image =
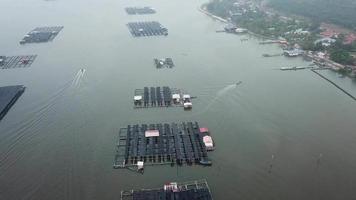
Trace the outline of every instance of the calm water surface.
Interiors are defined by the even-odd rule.
[[[196,8],[205,1],[149,0],[62,0],[52,1],[30,0],[2,0],[0,16],[1,31],[0,44],[0,54],[12,55],[25,54],[39,54],[38,58],[30,68],[5,70],[0,71],[0,86],[22,84],[28,89],[0,124],[0,199],[6,200],[29,199],[39,200],[118,199],[121,189],[156,187],[167,181],[183,181],[206,178],[212,188],[215,199],[273,200],[284,199],[356,199],[356,107],[354,101],[310,71],[283,72],[277,69],[284,66],[304,66],[310,64],[299,59],[288,59],[283,57],[263,58],[262,53],[280,53],[280,48],[272,45],[259,45],[256,37],[241,43],[243,36],[215,33],[224,25],[200,13]],[[118,129],[128,124],[141,123],[187,121],[195,120],[210,129],[217,147],[210,155],[214,163],[212,167],[148,167],[142,176],[125,170],[114,170],[112,166]],[[198,98],[194,102],[194,109],[189,113],[178,108],[139,110],[132,109],[132,97],[134,89],[146,86],[161,86],[165,85],[185,89]],[[169,37],[132,38],[124,24],[132,21],[157,20],[169,29]],[[36,27],[46,25],[63,25],[64,29],[53,42],[20,46],[18,42],[24,34]],[[156,15],[128,16],[124,11],[125,6],[153,6],[159,11]],[[173,57],[176,67],[172,69],[155,70],[152,62],[153,57]],[[355,95],[356,83],[325,70],[324,74],[340,83]],[[87,69],[84,75],[77,74],[80,68]],[[244,82],[236,87],[231,85],[239,81]]]

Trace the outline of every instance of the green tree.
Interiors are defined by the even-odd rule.
[[[332,50],[330,54],[330,59],[338,63],[345,64],[353,64],[353,58],[350,53],[343,49],[335,49],[337,50]]]

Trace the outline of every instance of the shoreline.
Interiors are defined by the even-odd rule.
[[[213,14],[214,13],[209,12],[206,8],[206,4],[204,4],[199,7],[198,8],[199,11],[208,16],[223,23],[228,24],[228,20]],[[247,29],[247,33],[253,36],[254,36],[259,39],[266,40],[276,40],[276,38],[270,37],[255,33]]]
[[[206,3],[197,8],[199,11],[208,16],[223,23],[228,24],[228,20],[213,14],[206,9]],[[268,40],[274,40],[277,38],[273,38],[266,36],[265,36],[252,32],[249,29],[247,33],[251,35],[256,37],[257,39]],[[318,62],[318,60],[311,56],[312,62]],[[336,68],[340,68],[334,64],[330,64],[334,67]],[[350,79],[354,78],[350,75],[347,75],[347,77],[349,77]],[[332,70],[337,73],[339,73],[338,71]],[[303,56],[309,56],[305,54],[304,54]],[[327,69],[331,70],[332,69],[328,68],[324,68]]]
[[[221,17],[215,15],[206,10],[206,4],[204,4],[199,7],[198,8],[199,11],[212,18],[219,21],[227,24],[228,22],[229,21]]]

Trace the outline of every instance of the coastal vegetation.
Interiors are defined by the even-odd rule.
[[[327,22],[336,24],[341,25],[348,28],[356,29],[356,2],[353,0],[269,0],[269,6],[286,13],[291,13],[308,17],[316,21],[323,22]]]

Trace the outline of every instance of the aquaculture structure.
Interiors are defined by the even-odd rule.
[[[15,86],[10,86],[0,87],[0,120],[4,119],[3,118],[14,104],[15,104],[17,100],[23,93],[25,91],[25,87],[21,85],[17,85]]]
[[[52,27],[38,27],[31,31],[27,34],[24,37],[20,42],[20,44],[33,43],[39,43],[52,41],[59,33],[63,28],[63,26],[54,26]]]
[[[24,55],[22,56],[12,56],[8,57],[4,56],[0,56],[0,69],[20,68],[30,67],[34,61],[36,59],[37,55]]]
[[[131,34],[135,37],[154,36],[158,36],[163,35],[167,36],[168,34],[168,29],[162,26],[159,22],[154,21],[150,21],[148,22],[131,22],[127,24],[128,27]]]
[[[119,138],[117,144],[117,149],[114,161],[114,168],[131,168],[135,167],[139,170],[143,169],[144,165],[151,165],[176,164],[180,165],[185,164],[191,164],[210,165],[212,164],[208,156],[207,150],[213,150],[210,148],[211,144],[206,143],[204,137],[210,135],[209,132],[202,132],[197,122],[187,122],[189,123],[155,124],[129,125],[125,128],[120,129],[119,134]]]
[[[166,58],[158,59],[156,58],[155,57],[154,62],[156,66],[156,68],[160,69],[163,68],[173,68],[175,66],[173,62],[172,58]]]
[[[132,15],[139,15],[148,14],[152,14],[156,13],[156,10],[154,8],[150,7],[129,7],[125,8],[125,9],[127,13],[127,14]]]
[[[172,88],[165,86],[163,87],[144,87],[144,89],[136,89],[134,93],[134,108],[141,108],[164,107],[170,107],[174,106],[179,107],[183,107],[186,109],[191,109],[192,107],[192,97],[188,94],[183,93],[181,89]]]
[[[212,196],[211,191],[206,180],[199,180],[190,182],[180,183],[174,182],[166,183],[163,187],[154,189],[147,189],[135,190],[121,191],[121,200],[151,200],[155,199],[170,200],[175,200],[179,199],[186,200],[213,200]]]

